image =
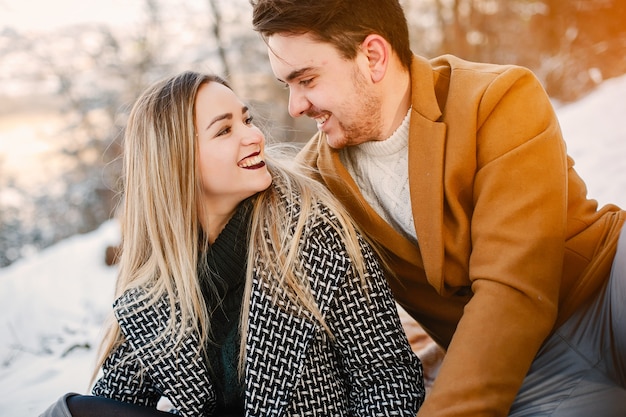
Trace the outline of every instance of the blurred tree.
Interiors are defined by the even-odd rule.
[[[230,66],[229,66],[223,39],[222,34],[222,26],[223,24],[220,6],[218,4],[217,0],[208,0],[208,5],[214,21],[213,26],[212,24],[213,34],[215,39],[218,52],[222,65],[223,70],[222,73],[225,77],[229,77],[231,74]]]
[[[4,254],[0,259],[0,266],[4,266],[17,259],[31,249],[40,249],[71,235],[91,231],[113,215],[119,194],[120,160],[122,130],[130,104],[147,85],[172,70],[174,61],[163,58],[166,25],[160,19],[161,6],[157,0],[145,0],[145,23],[131,31],[115,31],[107,25],[68,27],[44,37],[26,37],[10,32],[3,38],[19,39],[24,49],[5,52],[3,57],[28,56],[29,67],[19,78],[55,86],[59,115],[64,121],[63,129],[57,133],[56,153],[49,158],[61,167],[57,178],[50,178],[50,182],[30,189],[17,188],[13,194],[21,197],[20,209],[16,210],[15,204],[0,201],[0,251]],[[2,196],[7,194],[4,182]]]
[[[557,0],[544,0],[547,10],[545,14],[536,16],[531,32],[544,34],[544,46],[535,60],[533,66],[542,77],[549,92],[555,97],[565,101],[573,101],[592,89],[603,80],[626,73],[626,3],[622,0],[581,0],[565,2]]]
[[[486,0],[404,0],[404,7],[409,11],[411,31],[424,34],[424,21],[427,28],[440,33],[441,37],[425,36],[413,36],[414,51],[430,56],[446,53],[451,53],[469,60],[527,66],[537,74],[551,97],[565,102],[575,100],[591,90],[602,80],[626,73],[626,3],[622,0],[512,0],[508,1]],[[434,17],[429,20],[416,18],[417,10]]]
[[[24,204],[27,200],[25,193],[20,187],[16,186],[14,178],[10,175],[5,174],[2,170],[0,164],[0,263],[0,267],[8,265],[22,256],[33,245],[25,245],[25,242],[32,242],[36,240],[36,236],[29,227],[29,222],[25,221],[27,214],[23,209]]]

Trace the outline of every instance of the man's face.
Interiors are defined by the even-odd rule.
[[[315,120],[319,129],[325,133],[330,146],[337,149],[373,140],[381,140],[381,110],[380,99],[376,93],[376,88],[369,75],[368,58],[360,51],[353,60],[344,59],[331,44],[315,40],[308,34],[298,35],[274,34],[268,40],[268,53],[271,66],[275,76],[289,88],[289,112],[292,117],[307,116]]]

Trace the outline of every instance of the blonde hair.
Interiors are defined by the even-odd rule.
[[[202,351],[211,332],[211,318],[206,306],[198,277],[198,252],[208,245],[199,221],[198,203],[201,192],[196,160],[196,140],[194,118],[195,98],[201,85],[211,82],[227,83],[218,76],[185,72],[152,85],[138,99],[132,109],[124,137],[124,195],[120,219],[122,234],[122,249],[115,298],[132,289],[140,289],[141,296],[134,302],[141,308],[148,308],[160,300],[168,300],[170,318],[160,338],[171,338],[178,347],[190,328],[199,335]],[[275,183],[256,195],[253,208],[248,251],[247,280],[241,316],[241,334],[240,371],[243,366],[251,283],[255,264],[264,259],[269,277],[277,277],[276,282],[269,283],[279,289],[278,294],[304,309],[307,315],[328,330],[320,313],[298,261],[299,242],[307,219],[311,216],[333,216],[332,223],[343,240],[356,272],[360,275],[364,284],[366,272],[355,227],[349,217],[324,186],[310,178],[304,169],[286,165],[282,147],[268,147],[266,161]],[[92,382],[106,359],[124,340],[117,321],[110,317],[99,351]],[[297,223],[275,221],[293,218],[297,206]],[[329,208],[330,212],[320,211],[320,203]]]

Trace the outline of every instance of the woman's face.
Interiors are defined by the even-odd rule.
[[[198,144],[198,160],[204,208],[210,214],[222,214],[231,212],[241,201],[269,187],[272,180],[264,161],[264,135],[253,123],[248,109],[229,88],[217,82],[209,82],[201,86],[197,94],[195,110],[196,128]]]

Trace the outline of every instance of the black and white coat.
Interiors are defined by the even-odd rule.
[[[422,367],[418,358],[413,354],[402,327],[391,292],[371,248],[363,241],[362,250],[369,274],[367,294],[362,290],[358,276],[353,273],[344,246],[331,222],[315,217],[309,220],[301,242],[301,259],[314,295],[334,338],[330,338],[318,324],[288,312],[295,307],[286,304],[280,305],[272,301],[272,288],[268,285],[275,277],[268,276],[262,262],[255,263],[246,348],[245,407],[248,416],[414,416],[424,398]],[[199,353],[199,336],[190,331],[182,347],[175,349],[173,340],[161,340],[158,347],[144,348],[163,331],[169,316],[169,306],[164,302],[147,309],[129,311],[128,306],[136,294],[130,290],[114,303],[114,310],[126,340],[105,362],[102,376],[93,388],[94,394],[132,403],[155,406],[161,396],[167,397],[181,415],[188,416],[210,416],[215,403],[215,395],[206,365]],[[137,359],[119,366],[123,356],[133,353]]]

